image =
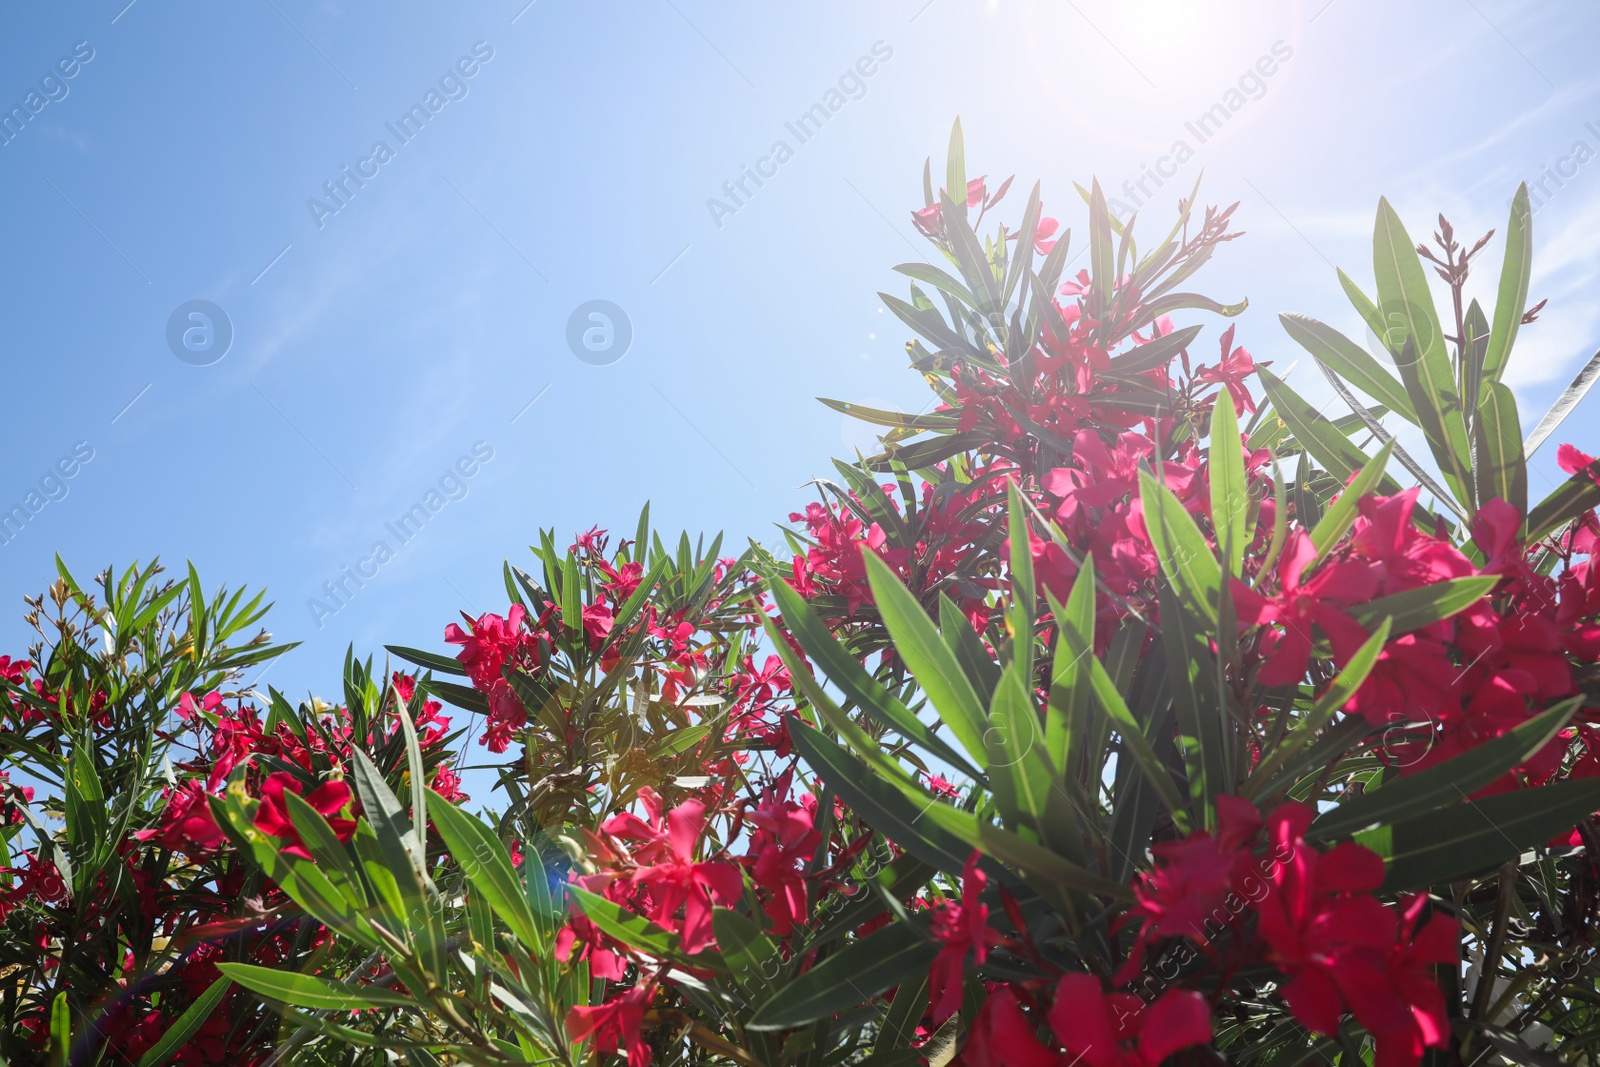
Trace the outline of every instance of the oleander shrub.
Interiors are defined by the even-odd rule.
[[[940,188],[929,169],[913,224],[941,265],[902,263],[910,293],[881,297],[910,331],[908,361],[934,394],[922,415],[824,402],[883,429],[879,453],[835,463],[776,543],[734,549],[653,530],[647,507],[632,535],[540,533],[527,566],[504,565],[507,609],[447,626],[438,650],[389,647],[403,669],[348,657],[339,705],[249,690],[240,673],[284,650],[256,636],[262,600],[161,580],[155,566],[108,572],[87,592],[66,572],[30,609],[42,640],[25,661],[0,661],[7,764],[3,1049],[14,1062],[101,1063],[736,1064],[740,1067],[1152,1067],[1161,1064],[1593,1064],[1600,1039],[1596,922],[1600,919],[1600,570],[1600,461],[1562,444],[1563,484],[1532,501],[1526,462],[1585,393],[1594,362],[1528,435],[1504,375],[1530,307],[1531,215],[1519,190],[1487,311],[1468,290],[1487,237],[1468,246],[1442,217],[1432,245],[1416,245],[1387,200],[1378,205],[1372,281],[1337,279],[1383,349],[1379,356],[1308,315],[1280,316],[1306,376],[1320,373],[1349,414],[1324,411],[1238,343],[1229,319],[1244,309],[1188,290],[1195,272],[1232,239],[1231,213],[1184,199],[1169,230],[1142,246],[1094,184],[1051,209],[1083,204],[1077,248],[1033,187],[1025,202],[967,172],[958,123]],[[487,760],[495,786],[475,803],[460,793],[462,759]],[[476,745],[444,715],[482,717]],[[1441,315],[1428,270],[1451,298]]]

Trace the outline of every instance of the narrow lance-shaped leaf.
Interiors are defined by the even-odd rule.
[[[1103,319],[1116,283],[1110,214],[1104,194],[1096,178],[1092,184],[1090,203],[1090,232],[1091,316],[1098,320]]]
[[[1482,381],[1498,381],[1503,373],[1525,312],[1531,273],[1532,247],[1532,213],[1527,185],[1523,182],[1514,196],[1506,231],[1506,243],[1492,326],[1482,368]]]
[[[1381,854],[1386,862],[1385,891],[1396,892],[1452,882],[1493,868],[1534,848],[1600,810],[1600,779],[1582,779],[1505,793],[1435,811],[1356,835],[1357,842]]]
[[[1575,696],[1506,733],[1460,755],[1357,796],[1318,816],[1309,833],[1316,840],[1332,840],[1380,823],[1411,817],[1463,802],[1467,796],[1531,758],[1554,739],[1583,701]]]
[[[1385,444],[1375,456],[1367,463],[1326,511],[1310,535],[1319,559],[1327,554],[1351,527],[1358,513],[1360,499],[1375,492],[1382,479],[1393,448],[1392,442]]]
[[[842,646],[807,602],[787,583],[780,580],[770,584],[770,591],[787,628],[830,681],[839,687],[845,696],[882,725],[917,743],[974,777],[981,773],[909,710],[898,698],[867,672],[858,659]],[[808,674],[803,663],[797,661],[789,667],[792,673],[798,667],[800,675]],[[782,651],[788,645],[778,634],[773,645]]]
[[[232,983],[230,978],[224,976],[218,978],[205,990],[140,1058],[136,1067],[158,1067],[169,1062],[172,1055],[189,1040],[209,1017]]]
[[[1349,613],[1364,626],[1370,627],[1386,616],[1391,618],[1392,633],[1397,636],[1452,616],[1488,594],[1500,580],[1496,574],[1442,580],[1422,587],[1384,596],[1351,608]]]
[[[1274,409],[1294,435],[1295,441],[1332,476],[1344,482],[1369,462],[1368,457],[1337,428],[1272,372],[1263,368],[1257,372]],[[1385,492],[1399,489],[1385,484]]]
[[[1290,761],[1292,757],[1312,741],[1332,719],[1335,713],[1344,707],[1364,683],[1375,665],[1391,633],[1391,620],[1385,616],[1368,639],[1278,745],[1265,754],[1240,793],[1248,799],[1260,795],[1264,787],[1271,783],[1276,772]]]
[[[1474,503],[1470,474],[1471,466],[1464,412],[1434,302],[1415,246],[1396,212],[1386,199],[1380,199],[1374,236],[1374,264],[1380,308],[1387,326],[1385,337],[1428,443],[1452,493],[1463,508],[1470,512]]]
[[[939,948],[916,923],[896,922],[844,948],[780,990],[775,996],[762,1005],[746,1025],[751,1030],[780,1030],[801,1026],[854,1007],[907,980],[926,972]]]
[[[1332,327],[1309,316],[1295,313],[1281,313],[1279,318],[1286,331],[1320,363],[1330,368],[1380,404],[1414,424],[1419,421],[1403,385],[1363,348]]]
[[[526,895],[518,881],[505,847],[481,821],[457,808],[442,796],[430,790],[427,800],[429,813],[446,847],[462,870],[473,890],[484,898],[496,914],[524,944],[537,951],[543,947],[544,941]]]
[[[1215,537],[1227,563],[1227,574],[1236,577],[1241,573],[1242,563],[1249,540],[1247,525],[1249,506],[1248,485],[1238,424],[1231,394],[1226,390],[1220,390],[1213,409],[1210,433],[1209,467],[1211,478],[1211,509]]]
[[[251,964],[223,962],[217,965],[224,976],[265,997],[298,1007],[323,1010],[348,1010],[393,1007],[414,1007],[417,1003],[409,996],[374,986],[348,986],[312,975]]]
[[[1092,557],[1087,555],[1063,607],[1046,591],[1059,630],[1052,667],[1052,682],[1046,719],[1046,750],[1053,758],[1058,774],[1071,778],[1078,774],[1092,692],[1088,669],[1081,660],[1093,648],[1095,636],[1095,613],[1094,567]],[[1070,642],[1065,634],[1070,629],[1076,640]],[[1085,651],[1074,652],[1074,647]]]
[[[989,722],[974,687],[920,604],[889,567],[873,553],[867,551],[862,555],[875,602],[898,652],[940,716],[980,769],[986,764],[984,737]]]
[[[1516,402],[1510,389],[1499,381],[1484,381],[1482,385],[1474,431],[1476,450],[1475,474],[1480,505],[1496,498],[1507,501],[1521,517],[1527,510],[1528,479]]]
[[[1140,494],[1150,538],[1163,570],[1192,611],[1212,625],[1216,622],[1216,596],[1222,581],[1221,567],[1200,529],[1178,498],[1147,469],[1140,469]]]
[[[1171,812],[1181,820],[1186,809],[1183,798],[1167,769],[1156,755],[1145,733],[1145,727],[1136,720],[1104,666],[1075,633],[1069,635],[1064,628],[1062,632],[1072,654],[1088,667],[1093,689],[1102,709],[1116,725],[1126,748],[1158,791]]]
[[[1015,482],[1009,482],[1007,494],[1010,590],[1011,599],[1007,612],[1007,621],[1012,643],[1013,656],[1023,677],[1029,677],[1033,674],[1034,626],[1036,595],[1031,540],[1027,514]]]

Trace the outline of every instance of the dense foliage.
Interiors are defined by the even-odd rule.
[[[1182,201],[1173,227],[1147,251],[1087,188],[1087,267],[1068,278],[1071,242],[1033,189],[1017,219],[998,221],[1009,186],[967,176],[958,125],[941,189],[928,171],[914,224],[948,268],[904,263],[910,299],[881,298],[917,335],[906,351],[935,396],[919,416],[825,402],[884,428],[881,454],[836,464],[776,550],[661,538],[644,512],[631,539],[591,529],[566,549],[542,532],[529,570],[505,564],[506,611],[448,626],[440,651],[390,647],[404,671],[347,658],[340,705],[247,691],[240,673],[285,650],[256,635],[262,599],[162,581],[155,566],[108,572],[86,591],[66,572],[29,610],[42,639],[25,660],[0,659],[0,748],[17,782],[5,794],[3,1044],[12,1062],[550,1064],[933,1067],[1146,1067],[1170,1063],[1592,1064],[1600,1047],[1600,838],[1600,521],[1600,461],[1562,445],[1566,481],[1532,504],[1526,461],[1588,388],[1592,364],[1526,440],[1504,373],[1528,308],[1531,238],[1526,190],[1515,199],[1492,313],[1465,292],[1474,257],[1441,218],[1434,246],[1416,246],[1386,200],[1374,231],[1374,296],[1338,275],[1384,358],[1304,314],[1281,320],[1351,413],[1331,418],[1234,341],[1171,318],[1240,312],[1182,287],[1233,234],[1230,213]],[[442,705],[480,716],[498,782],[483,816],[469,813],[458,775],[467,747]],[[1439,316],[1424,261],[1450,290],[1451,314]]]

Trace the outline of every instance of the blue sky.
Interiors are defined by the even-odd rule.
[[[674,0],[582,4],[553,0],[363,6],[300,0],[101,3],[9,6],[0,18],[0,106],[25,108],[0,150],[5,391],[0,505],[19,503],[54,469],[74,471],[0,553],[0,649],[23,650],[22,597],[46,586],[58,551],[84,580],[111,561],[193,559],[207,583],[269,587],[276,636],[305,643],[265,678],[292,693],[335,693],[345,646],[380,654],[385,641],[435,648],[456,611],[504,611],[501,559],[524,560],[539,527],[629,529],[647,499],[658,527],[761,538],[808,498],[803,483],[870,436],[812,400],[820,394],[918,411],[927,398],[901,349],[907,334],[874,294],[905,289],[890,267],[926,253],[909,226],[926,155],[940,161],[953,117],[963,118],[971,173],[1018,177],[1015,214],[1035,177],[1064,224],[1083,231],[1072,183],[1097,174],[1113,195],[1154,168],[1177,172],[1159,189],[1146,177],[1146,227],[1161,229],[1202,168],[1206,201],[1232,203],[1247,237],[1224,248],[1196,287],[1225,300],[1249,297],[1238,340],[1281,370],[1299,357],[1275,315],[1301,310],[1360,335],[1332,265],[1370,285],[1372,213],[1387,194],[1419,238],[1442,209],[1466,236],[1502,227],[1516,182],[1561,170],[1536,214],[1533,296],[1552,300],[1539,325],[1522,331],[1510,375],[1528,428],[1599,343],[1600,113],[1593,59],[1600,9],[1481,0],[1186,3],[1175,0],[902,0],[775,7]],[[177,358],[166,340],[172,312],[195,299],[223,308],[234,334],[226,356],[201,367]],[[622,307],[633,333],[624,358],[596,366],[568,350],[568,318],[592,299]],[[376,541],[393,553],[334,615],[307,606],[348,568],[372,569]],[[437,488],[444,505],[403,544],[387,526]],[[1600,452],[1593,398],[1558,437]],[[787,126],[818,103],[843,102],[803,143]],[[1500,240],[1481,257],[1475,290],[1492,303]],[[416,104],[429,118],[408,141],[389,129]],[[1549,445],[1532,480],[1535,498],[1557,478]],[[770,175],[732,201],[723,189],[757,166]],[[1195,122],[1220,102],[1230,117],[1201,140]],[[1319,383],[1297,371],[1293,382],[1320,399]]]

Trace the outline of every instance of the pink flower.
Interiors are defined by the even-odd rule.
[[[135,832],[134,837],[141,841],[153,841],[162,848],[182,852],[194,860],[204,860],[225,843],[226,839],[215,820],[205,791],[199,781],[187,781],[168,793],[167,804],[158,827]]]
[[[814,826],[814,814],[801,804],[788,799],[790,788],[790,772],[785,772],[763,795],[761,806],[748,813],[747,819],[755,827],[744,862],[750,871],[752,881],[765,899],[764,910],[772,924],[771,931],[777,937],[786,937],[805,919],[808,909],[808,890],[804,872],[821,842],[821,836]]]
[[[970,952],[978,965],[986,960],[989,948],[1001,941],[1000,934],[987,926],[988,907],[980,900],[988,876],[977,866],[982,853],[975,851],[964,865],[961,901],[945,900],[937,905],[933,915],[932,934],[943,944],[930,969],[930,1009],[933,1025],[940,1025],[961,1006],[967,956]]]
[[[1236,579],[1232,582],[1239,624],[1242,630],[1268,623],[1282,624],[1283,631],[1268,631],[1261,643],[1267,658],[1258,675],[1262,685],[1275,686],[1298,683],[1307,672],[1313,649],[1312,624],[1322,627],[1336,646],[1358,647],[1369,635],[1347,614],[1334,605],[1367,601],[1377,592],[1378,580],[1373,568],[1365,562],[1337,562],[1319,567],[1311,578],[1304,577],[1316,557],[1317,550],[1304,530],[1293,529],[1278,565],[1279,593],[1268,598]]]
[[[1155,867],[1139,876],[1133,887],[1138,903],[1127,911],[1125,919],[1144,919],[1129,959],[1117,973],[1118,983],[1130,981],[1138,974],[1147,946],[1166,938],[1185,937],[1205,946],[1211,938],[1206,926],[1227,927],[1244,908],[1228,908],[1229,898],[1242,896],[1242,882],[1252,869],[1249,844],[1261,828],[1262,818],[1253,805],[1241,798],[1225,795],[1217,797],[1219,826],[1216,835],[1200,829],[1182,840],[1154,844]]]
[[[1214,369],[1202,365],[1197,369],[1195,376],[1198,380],[1221,384],[1228,390],[1234,404],[1236,413],[1248,412],[1253,414],[1256,410],[1256,403],[1246,383],[1247,379],[1255,373],[1255,364],[1249,352],[1241,346],[1230,349],[1237,326],[1231,325],[1221,336],[1221,355],[1219,363]]]
[[[961,1051],[960,1062],[966,1067],[1058,1067],[1059,1056],[1039,1042],[1034,1026],[1024,1014],[1016,994],[1007,986],[992,991],[980,1008],[967,1041]]]
[[[641,1027],[654,990],[653,984],[644,984],[632,988],[609,1001],[597,1006],[576,1006],[569,1010],[565,1022],[568,1037],[575,1042],[593,1039],[597,1052],[612,1054],[625,1046],[629,1067],[646,1067],[651,1061],[651,1048],[642,1040]]]
[[[1558,449],[1558,463],[1564,471],[1571,475],[1575,475],[1582,471],[1587,471],[1592,479],[1600,484],[1600,474],[1596,474],[1592,468],[1596,458],[1581,451],[1569,444],[1562,444]]]
[[[1049,1017],[1052,1029],[1070,1055],[1091,1067],[1157,1067],[1170,1056],[1191,1046],[1209,1044],[1213,1037],[1210,1010],[1204,997],[1196,992],[1170,989],[1148,1006],[1134,993],[1104,993],[1098,980],[1086,974],[1070,974],[1060,981]]]
[[[649,919],[667,930],[677,926],[684,952],[694,954],[714,944],[711,918],[713,905],[731,906],[742,895],[743,879],[738,866],[726,861],[696,862],[693,853],[706,825],[705,806],[697,801],[687,801],[665,814],[665,826],[648,824],[630,814],[618,815],[603,825],[604,831],[618,837],[642,841],[645,847],[635,850],[633,859],[652,865],[639,867],[630,875],[633,882],[650,890]],[[646,801],[659,813],[659,800],[652,792]],[[675,916],[682,909],[681,926]]]
[[[309,860],[311,856],[289,814],[284,796],[286,790],[302,796],[304,787],[294,775],[287,772],[274,772],[262,784],[261,801],[256,813],[255,826],[263,832],[286,842],[281,851],[285,854]],[[353,838],[357,823],[342,814],[351,803],[351,790],[341,779],[323,784],[303,797],[310,806],[325,818],[340,841],[347,842]]]
[[[446,627],[445,642],[463,646],[457,658],[466,669],[474,688],[485,695],[490,706],[483,741],[492,752],[504,752],[514,733],[527,724],[527,714],[503,675],[504,667],[525,649],[530,657],[537,657],[537,645],[522,630],[527,611],[519,604],[511,607],[505,618],[489,613],[474,621],[468,618],[471,629],[470,635],[453,623]]]
[[[1057,240],[1054,236],[1059,227],[1058,221],[1051,217],[1041,217],[1036,224],[1034,239],[1035,250],[1040,255],[1048,255],[1055,247]]]
[[[198,706],[192,693],[185,693],[181,696],[176,714],[184,721],[193,721],[198,717],[200,712],[212,713],[222,702],[221,693],[213,692],[204,696],[202,700]]]
[[[1314,813],[1304,805],[1289,802],[1275,811],[1268,821],[1268,836],[1286,858],[1273,872],[1274,890],[1259,903],[1260,933],[1269,948],[1268,959],[1290,977],[1279,992],[1298,1021],[1316,1032],[1334,1034],[1346,1009],[1376,1037],[1379,1067],[1415,1067],[1424,1047],[1444,1045],[1449,1035],[1444,1000],[1431,974],[1432,965],[1457,962],[1457,925],[1440,913],[1421,924],[1426,898],[1407,898],[1398,916],[1370,894],[1384,882],[1384,864],[1376,854],[1350,841],[1321,854],[1303,839]]]

